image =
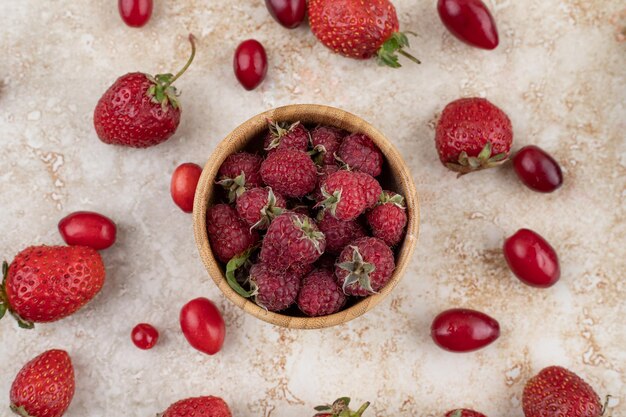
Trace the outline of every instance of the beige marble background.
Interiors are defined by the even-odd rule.
[[[67,416],[150,416],[182,397],[210,394],[224,396],[237,416],[287,417],[313,415],[311,407],[342,395],[374,401],[370,416],[440,416],[453,407],[473,407],[491,416],[521,417],[520,400],[524,381],[546,365],[563,364],[584,376],[602,394],[613,393],[614,416],[626,416],[626,225],[625,221],[626,173],[626,47],[619,29],[626,24],[626,4],[616,0],[487,0],[499,25],[501,44],[494,53],[471,49],[452,38],[439,22],[433,1],[395,0],[403,28],[418,32],[413,51],[424,61],[396,71],[331,55],[305,27],[289,32],[273,22],[261,1],[221,2],[202,0],[158,1],[151,22],[141,31],[124,26],[112,1],[71,1],[1,0],[0,121],[0,248],[6,260],[33,243],[60,244],[56,224],[63,215],[78,209],[96,210],[116,219],[120,229],[117,245],[104,253],[109,278],[101,294],[78,315],[24,332],[7,318],[0,323],[0,409],[7,410],[9,385],[22,364],[49,347],[67,348],[76,363],[77,392]],[[279,329],[242,314],[221,296],[203,269],[194,244],[190,216],[178,211],[168,196],[170,173],[185,160],[203,164],[222,137],[250,116],[281,104],[314,102],[337,106],[358,114],[379,127],[399,148],[413,172],[422,204],[423,227],[411,268],[395,292],[373,312],[347,325],[321,331],[291,331]],[[522,187],[509,167],[457,179],[439,164],[433,142],[435,116],[448,101],[473,94],[487,97],[508,112],[515,127],[515,149],[534,142],[552,153],[565,169],[565,186],[553,195],[539,195]],[[145,151],[102,145],[92,128],[92,112],[98,98],[118,76],[130,71],[172,71],[181,66],[190,49],[185,39],[190,31],[199,38],[197,60],[177,86],[182,90],[183,118],[177,135],[167,143]],[[504,237],[525,226],[543,234],[559,251],[563,275],[556,287],[542,291],[522,285],[508,271],[499,250]],[[440,310],[460,306],[480,309],[500,320],[503,335],[495,344],[477,353],[454,355],[438,349],[429,338],[429,323]],[[224,350],[212,358],[196,352],[186,343],[178,327],[178,310],[187,300],[204,295],[218,302],[229,329]],[[266,82],[255,92],[244,92],[231,73],[232,54],[238,42],[251,36],[265,43],[271,66]],[[152,322],[163,333],[161,342],[153,351],[141,352],[130,343],[129,330],[140,321]]]

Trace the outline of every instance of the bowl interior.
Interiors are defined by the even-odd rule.
[[[419,223],[419,209],[415,187],[410,173],[396,149],[379,131],[359,117],[339,109],[318,105],[291,105],[271,110],[256,116],[239,126],[220,143],[205,166],[196,191],[193,214],[196,242],[206,268],[216,284],[229,300],[247,312],[262,320],[284,327],[293,328],[317,328],[328,327],[343,323],[360,316],[378,304],[398,283],[405,270],[413,252],[417,238]],[[300,121],[306,125],[315,125],[320,124],[334,126],[352,133],[362,133],[368,135],[381,150],[385,157],[385,162],[382,175],[378,178],[384,189],[395,191],[403,195],[406,201],[408,222],[405,240],[396,248],[396,269],[389,283],[378,293],[350,304],[343,310],[332,315],[314,318],[290,315],[298,310],[283,314],[270,312],[260,307],[253,302],[240,296],[227,283],[222,265],[216,260],[211,251],[206,230],[206,210],[221,197],[214,184],[220,166],[230,154],[244,150],[253,152],[262,150],[262,134],[267,130],[267,119],[279,122],[291,122]]]

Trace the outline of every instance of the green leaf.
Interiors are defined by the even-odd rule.
[[[492,151],[492,147],[491,142],[488,141],[483,148],[477,157],[479,161],[487,161],[491,156]]]
[[[323,406],[320,406],[314,407],[314,410],[319,411],[327,411],[331,410],[331,407],[327,405]]]
[[[504,160],[507,158],[507,154],[505,153],[501,153],[493,156],[489,159],[489,162],[499,162]]]
[[[235,273],[240,267],[244,265],[249,258],[251,254],[255,248],[252,248],[239,255],[233,258],[228,262],[226,269],[226,276],[227,282],[231,288],[241,296],[245,298],[250,298],[253,294],[245,290],[239,283],[236,278]]]
[[[0,303],[0,319],[2,319],[6,313],[7,309],[6,305],[4,303]]]
[[[6,279],[6,275],[7,277],[9,267],[7,262],[3,260],[2,269],[3,280]]]
[[[19,327],[23,329],[33,329],[34,327],[34,323],[23,319],[17,314],[9,310],[10,312],[16,320],[18,324]]]

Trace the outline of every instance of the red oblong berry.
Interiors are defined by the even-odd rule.
[[[209,300],[205,298],[197,298],[184,305],[180,312],[179,318],[181,329],[185,337],[191,346],[200,351],[208,354],[213,355],[220,351],[224,341],[226,329],[224,321],[218,308]]]
[[[516,173],[520,180],[529,188],[539,192],[549,193],[554,191],[561,187],[563,180],[562,172],[559,164],[546,152],[537,146],[531,145],[519,150],[513,159],[513,165]]]
[[[112,220],[98,213],[85,211],[73,212],[59,221],[58,228],[63,239],[68,245],[75,246],[87,246],[97,250],[102,250],[108,248],[113,245],[116,239],[116,225]]]
[[[261,84],[267,73],[268,66],[266,53],[262,44],[255,40],[251,39],[243,42],[237,47],[234,57],[234,72],[239,82],[248,90],[253,90]]]
[[[133,328],[131,334],[131,339],[134,344],[140,349],[144,350],[148,350],[154,347],[158,341],[159,333],[157,329],[151,325],[146,323],[140,323]]]
[[[187,213],[191,213],[193,209],[194,200],[196,188],[202,172],[202,168],[196,164],[192,163],[184,163],[177,167],[172,175],[170,187],[171,196],[176,205],[182,210]]]
[[[118,9],[121,17],[128,26],[135,27],[142,27],[148,22],[151,16],[153,8],[153,0],[118,0]]]
[[[450,309],[439,314],[433,321],[431,328],[431,337],[436,344],[443,349],[454,352],[468,352],[477,350],[490,344],[498,338],[500,334],[500,329],[499,324],[496,320],[481,312],[468,309]]]
[[[456,37],[467,44],[480,48],[490,50],[495,49],[499,43],[497,28],[494,19],[485,4],[480,0],[439,0],[437,8],[441,19],[445,27]]]
[[[505,258],[512,272],[523,282],[529,285],[542,288],[548,288],[555,284],[560,278],[560,268],[557,254],[553,247],[544,239],[536,233],[527,229],[521,229],[504,241],[503,251]]]
[[[266,5],[269,12],[276,21],[283,26],[289,29],[293,29],[301,25],[304,20],[307,6],[305,0],[265,0]]]

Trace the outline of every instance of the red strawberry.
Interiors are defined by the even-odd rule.
[[[527,382],[524,388],[522,400],[523,411],[526,417],[599,417],[604,413],[599,397],[590,385],[574,373],[564,368],[556,366],[546,368]]]
[[[94,125],[98,136],[104,143],[140,148],[144,148],[156,145],[169,139],[175,132],[179,124],[181,111],[178,99],[178,94],[173,84],[187,69],[195,56],[195,38],[191,34],[189,38],[192,48],[192,53],[186,65],[176,75],[168,74],[159,74],[154,77],[143,73],[130,73],[118,78],[114,84],[105,92],[98,102],[94,112]]]
[[[264,147],[266,151],[273,151],[279,149],[293,149],[306,152],[309,146],[310,138],[308,130],[299,122],[297,122],[290,124],[268,121],[269,130],[264,141]]]
[[[320,126],[311,131],[311,142],[314,149],[320,157],[316,158],[317,163],[321,165],[333,165],[336,163],[335,154],[338,150],[344,137],[346,136],[346,132],[340,129],[328,126]]]
[[[249,279],[251,287],[251,293],[254,297],[256,303],[267,310],[276,312],[284,310],[294,304],[297,296],[300,289],[302,276],[292,270],[277,270],[263,263],[258,263],[252,266]]]
[[[395,268],[395,262],[393,253],[389,247],[380,239],[369,237],[364,237],[353,242],[344,249],[339,256],[335,269],[336,276],[345,293],[349,295],[364,297],[378,291],[384,287],[389,281]]]
[[[225,401],[218,397],[208,396],[191,398],[179,401],[173,404],[163,413],[157,414],[157,417],[232,417],[231,411]]]
[[[341,170],[329,175],[322,186],[322,194],[325,199],[318,204],[332,215],[338,219],[346,221],[354,220],[368,208],[373,206],[376,202],[378,197],[382,191],[379,183],[369,175],[364,173]]]
[[[513,139],[513,135],[511,121],[503,111],[487,100],[482,98],[466,98],[454,101],[448,104],[443,111],[437,125],[435,141],[437,150],[441,161],[445,166],[461,175],[474,171],[494,167],[501,164],[508,159]]]
[[[272,189],[268,188],[253,188],[243,193],[237,200],[236,208],[239,216],[249,224],[252,228],[256,228],[260,230],[265,230],[273,219],[284,212],[287,204],[285,200],[279,193],[274,193]]]
[[[275,191],[287,197],[292,197],[297,198],[302,197],[313,191],[317,183],[317,171],[314,163],[306,152],[293,149],[279,149],[269,154],[261,166],[260,173],[263,181]]]
[[[395,8],[389,0],[310,0],[308,6],[309,21],[312,32],[327,47],[337,53],[347,57],[358,59],[368,59],[376,56],[379,64],[397,68],[401,66],[398,60],[398,53],[417,63],[421,62],[403,50],[410,45],[407,36],[399,30],[399,24]]]
[[[74,370],[69,355],[64,350],[48,350],[30,361],[20,370],[11,387],[10,394],[10,407],[13,412],[24,417],[32,416],[37,417],[59,417],[63,415],[69,406],[73,398],[75,390]]]
[[[297,302],[299,309],[308,316],[315,317],[329,315],[338,312],[346,304],[346,297],[342,290],[336,283],[334,273],[331,269],[317,269],[305,277],[302,282],[302,287],[298,295]]]
[[[349,244],[356,239],[367,236],[367,235],[364,229],[356,220],[346,221],[338,220],[329,213],[322,213],[321,218],[318,222],[318,226],[321,232],[324,233],[326,240],[326,252],[332,254],[338,254]]]
[[[324,253],[326,246],[324,234],[320,232],[314,221],[306,216],[289,212],[278,216],[271,224],[263,240],[260,255],[260,260],[276,269],[286,269],[295,264],[312,264]]]
[[[337,153],[339,160],[346,164],[348,169],[367,173],[373,177],[376,177],[382,173],[383,157],[381,152],[371,139],[367,136],[363,134],[352,134],[344,139]]]
[[[247,189],[263,186],[263,181],[259,172],[263,161],[261,156],[256,155],[245,152],[233,154],[227,157],[220,167],[218,174],[218,179],[217,183],[223,187],[228,191],[230,201],[233,202]]]
[[[388,246],[393,246],[399,243],[403,237],[407,221],[406,209],[404,202],[404,198],[400,195],[390,191],[384,191],[380,197],[377,206],[368,212],[366,216],[369,225],[372,231],[373,236],[383,240]]]
[[[350,398],[344,397],[338,399],[332,404],[315,407],[315,410],[319,412],[313,417],[361,417],[365,410],[369,407],[370,403],[368,402],[364,403],[356,412],[351,410],[349,407],[350,402]]]
[[[73,314],[93,298],[101,289],[105,280],[105,268],[100,254],[92,248],[80,246],[32,246],[18,253],[8,269],[4,263],[4,281],[0,291],[0,319],[7,309],[18,321],[21,327],[32,328],[34,322],[52,322]]]
[[[244,252],[256,244],[259,240],[259,235],[255,230],[251,230],[249,225],[239,217],[236,210],[230,206],[225,204],[218,204],[207,209],[207,233],[211,247],[216,257],[221,261],[226,263],[236,256]]]
[[[448,412],[445,416],[446,417],[487,417],[483,414],[472,410],[464,409],[456,409],[458,410],[453,410]]]

